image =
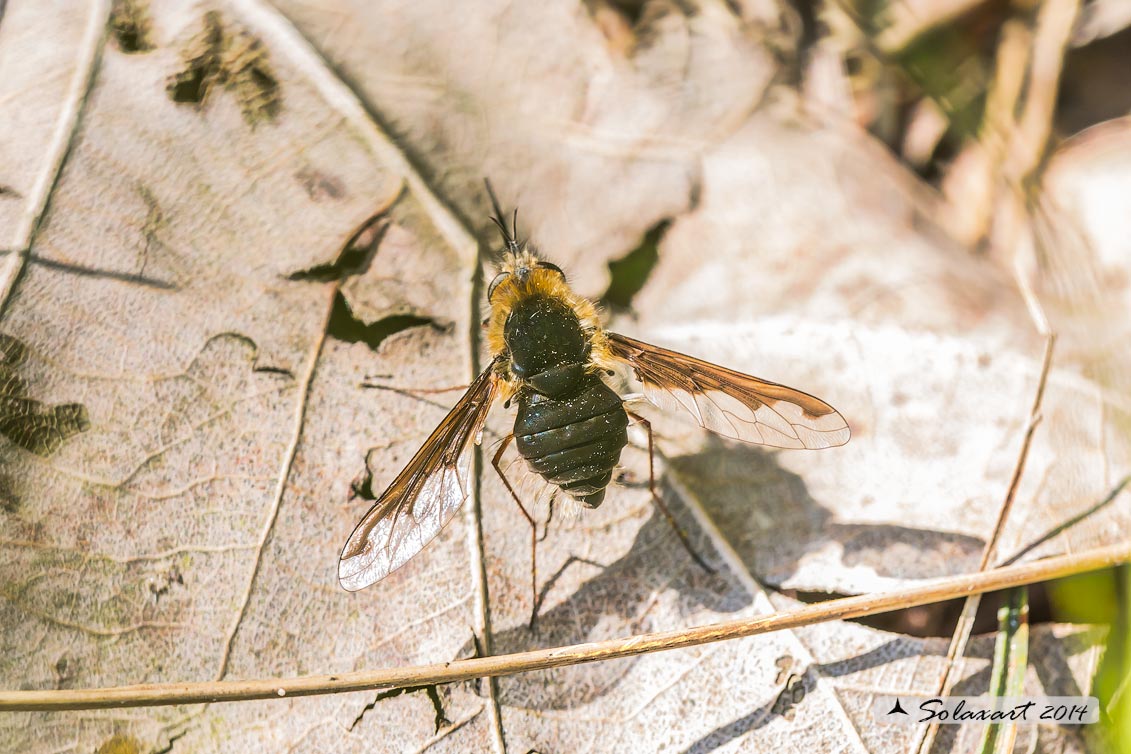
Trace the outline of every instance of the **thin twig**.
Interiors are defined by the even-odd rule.
[[[998,561],[997,565],[1001,566],[1013,564],[1038,547],[1092,516],[1109,505],[1118,497],[1131,481],[1131,474],[1123,478],[1105,497],[1093,505],[1068,519],[1061,522],[1037,537],[1007,558]]]
[[[1033,82],[1045,83],[1057,80],[1063,61],[1064,45],[1057,41],[1070,32],[1071,22],[1078,10],[1080,0],[1054,0],[1039,13],[1034,37],[1029,70],[1030,86],[1022,117],[1014,126],[1023,135],[1004,157],[1002,172],[1017,202],[1024,194],[1023,184],[1039,167],[1046,147],[1053,110],[1046,93],[1033,91]],[[984,570],[994,556],[1002,529],[1012,507],[1035,429],[1040,417],[1039,410],[1047,382],[1055,339],[1047,318],[1020,261],[1020,219],[1002,212],[1006,226],[998,242],[1013,253],[1015,279],[1036,330],[1046,338],[1041,375],[1016,465],[993,533],[984,550],[980,570]],[[938,695],[946,695],[951,688],[958,658],[964,655],[980,602],[979,595],[966,599],[947,654],[947,662],[938,686]],[[910,751],[920,754],[929,750],[939,727],[933,723],[920,731]]]
[[[1006,497],[1001,508],[990,539],[983,551],[979,570],[985,570],[993,558],[1008,516],[1015,501],[1017,489],[1024,470],[1035,429],[1041,420],[1040,410],[1047,384],[1055,342],[1055,335],[1050,333],[1046,337],[1039,382],[1030,412],[1025,434],[1011,478]]]
[[[842,598],[773,614],[748,617],[703,626],[643,634],[611,640],[446,662],[440,664],[281,679],[136,685],[110,688],[27,691],[0,691],[0,711],[49,711],[170,705],[280,698],[447,683],[621,658],[780,631],[823,622],[855,618],[948,600],[961,595],[993,591],[1048,580],[1131,562],[1131,541],[1079,554],[1067,555],[929,582],[914,587],[878,594]]]
[[[1050,370],[1055,337],[1052,333],[1047,333],[1041,372],[1020,450],[1017,457],[1007,492],[1001,507],[992,533],[983,550],[979,571],[984,573],[996,550],[1000,536],[1016,497],[1016,492],[1022,476],[1035,430],[1040,421],[1040,409]],[[936,696],[945,696],[952,688],[959,658],[964,656],[980,603],[980,594],[967,596],[948,649],[945,666],[936,688]],[[932,723],[919,731],[910,750],[919,754],[929,751],[938,729],[938,723]]]

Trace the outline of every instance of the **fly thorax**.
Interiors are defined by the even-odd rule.
[[[525,298],[514,305],[505,322],[504,337],[510,356],[512,373],[529,384],[534,390],[547,395],[555,395],[568,391],[584,376],[584,364],[588,357],[589,345],[577,316],[567,303],[551,297],[538,295]]]

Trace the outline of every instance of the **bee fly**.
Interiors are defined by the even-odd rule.
[[[594,303],[572,292],[560,267],[539,258],[528,243],[517,241],[517,210],[509,231],[489,182],[487,188],[505,245],[501,269],[486,291],[490,312],[485,324],[492,360],[359,523],[342,549],[338,579],[345,590],[355,591],[379,581],[418,553],[451,519],[467,497],[471,455],[490,408],[496,399],[517,403],[516,425],[494,456],[493,465],[532,528],[532,584],[537,588],[534,521],[504,475],[499,462],[511,439],[533,470],[586,508],[601,505],[625,445],[630,417],[648,431],[650,484],[652,498],[696,560],[703,565],[657,494],[652,464],[652,429],[645,419],[627,410],[621,397],[603,381],[618,366],[627,365],[642,384],[644,398],[660,408],[688,410],[702,427],[727,438],[781,448],[826,448],[845,444],[851,435],[847,423],[833,407],[808,394],[602,329]]]

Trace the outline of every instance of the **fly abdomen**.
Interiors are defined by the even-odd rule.
[[[514,433],[519,452],[536,472],[588,507],[595,507],[601,503],[622,450],[627,443],[627,418],[620,397],[595,375],[585,375],[568,394],[551,397],[532,391],[520,392]]]

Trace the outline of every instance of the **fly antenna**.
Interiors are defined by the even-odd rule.
[[[517,230],[517,207],[512,220],[513,231],[509,231],[506,227],[505,223],[502,219],[504,216],[497,198],[489,179],[485,178],[484,182],[491,201],[494,214],[490,219],[499,229],[502,235],[508,250],[515,254],[520,250],[516,240]]]

